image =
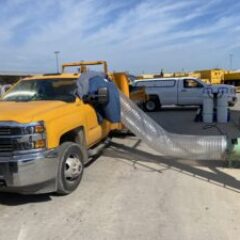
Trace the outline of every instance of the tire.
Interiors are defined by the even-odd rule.
[[[88,157],[87,156],[87,152],[86,148],[78,144],[71,142],[66,142],[62,143],[59,150],[60,154],[60,158],[58,171],[57,188],[57,194],[64,195],[70,194],[72,192],[77,188],[81,181],[84,169],[84,162],[86,162]]]
[[[144,103],[144,107],[145,111],[150,112],[154,112],[160,109],[160,104],[158,99],[150,98],[149,100]]]

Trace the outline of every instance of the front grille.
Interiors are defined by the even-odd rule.
[[[21,129],[18,127],[0,126],[0,157],[7,157],[13,154],[14,150],[16,150],[16,138],[14,139],[10,137],[15,136],[22,134],[21,133]]]
[[[21,128],[13,127],[0,127],[0,136],[5,136],[16,135],[20,135],[21,133]]]
[[[16,125],[12,124],[2,123],[2,125],[0,121],[0,161],[6,159],[6,157],[11,157],[15,155],[13,154],[19,154],[17,153],[21,151],[31,150],[33,147],[34,141],[33,143],[32,137],[35,133],[32,133],[32,126],[27,124],[22,126],[17,124]],[[35,139],[38,139],[38,136],[36,135]]]
[[[12,131],[11,132],[11,128],[7,127],[0,127],[0,135],[11,135]]]
[[[8,152],[12,152],[14,149],[14,145],[12,140],[11,139],[3,138],[4,139],[0,139],[0,154]]]

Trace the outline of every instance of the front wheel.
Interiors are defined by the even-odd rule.
[[[57,193],[62,195],[66,195],[74,191],[78,186],[82,178],[84,168],[84,164],[87,160],[87,151],[84,147],[72,142],[64,142],[60,147],[59,152],[60,150],[60,159],[58,173],[58,180]]]

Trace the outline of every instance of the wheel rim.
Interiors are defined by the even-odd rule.
[[[66,158],[64,173],[65,179],[69,181],[73,181],[78,178],[81,174],[83,167],[82,163],[79,157],[80,156],[74,155],[69,155],[67,159]]]
[[[151,111],[155,109],[156,105],[155,102],[151,101],[148,101],[146,104],[146,108]]]

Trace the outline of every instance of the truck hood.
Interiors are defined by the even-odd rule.
[[[21,123],[28,123],[30,122],[39,115],[53,110],[54,109],[61,107],[66,104],[65,102],[57,101],[41,101],[23,102],[5,101],[1,101],[0,104],[0,121],[13,121]],[[42,120],[44,119],[39,119]]]
[[[210,85],[206,86],[208,87],[210,86],[213,90],[214,92],[218,92],[219,87],[220,88],[223,88],[228,89],[228,95],[231,97],[235,97],[236,95],[236,90],[235,86],[230,85],[226,84],[218,84],[214,85]]]

